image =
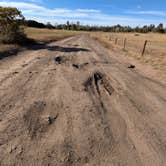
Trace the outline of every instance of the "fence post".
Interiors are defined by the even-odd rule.
[[[142,52],[142,57],[144,54],[146,49],[147,43],[149,41],[146,40],[144,44],[144,46]]]
[[[126,47],[126,43],[127,39],[125,37],[124,42],[124,51]]]
[[[115,39],[115,44],[117,44],[118,38]]]

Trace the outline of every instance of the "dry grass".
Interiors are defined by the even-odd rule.
[[[93,32],[95,33],[91,33],[91,36],[97,40],[107,48],[113,51],[118,51],[122,53],[127,56],[130,56],[138,60],[143,63],[149,64],[154,67],[153,68],[161,70],[166,71],[166,34],[158,34],[150,33],[146,34],[130,33],[111,33],[97,32]],[[145,40],[146,40],[150,41],[148,42],[144,56],[141,55],[143,47]],[[126,38],[127,40],[126,47],[125,51],[123,48],[124,44],[124,40]],[[116,45],[115,43],[115,39],[118,38],[118,41]]]
[[[27,37],[33,39],[38,42],[47,42],[56,41],[62,39],[78,34],[79,32],[72,31],[58,30],[41,29],[35,28],[25,28],[25,32],[27,35]],[[12,51],[12,50],[20,48],[20,46],[11,44],[10,45],[8,44],[4,44],[0,43],[0,54],[3,54],[5,52]]]
[[[68,37],[78,34],[79,32],[74,31],[58,30],[43,29],[33,28],[25,28],[25,33],[27,34],[28,38],[31,38],[35,40],[35,41],[44,42],[54,41],[66,38],[67,37]]]
[[[0,44],[0,52],[2,52],[12,49],[16,48],[17,46],[10,44],[11,45],[7,44]]]

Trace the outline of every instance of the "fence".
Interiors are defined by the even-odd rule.
[[[160,41],[141,40],[137,40],[125,37],[120,37],[112,34],[106,37],[108,38],[108,39],[111,43],[116,45],[119,46],[125,50],[132,51],[138,54],[143,56],[146,55],[153,55],[166,56],[166,42]]]

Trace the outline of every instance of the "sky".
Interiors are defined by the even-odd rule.
[[[31,19],[39,21],[45,23],[50,22],[53,24],[60,23],[64,23],[68,20],[72,22],[80,21],[81,24],[86,25],[100,25],[109,26],[119,24],[128,26],[128,25],[133,27],[136,26],[140,26],[153,24],[157,25],[160,23],[164,23],[166,26],[166,0],[0,0],[0,6],[9,7],[16,7],[21,10],[26,19]]]

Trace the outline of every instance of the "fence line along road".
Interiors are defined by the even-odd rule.
[[[142,56],[146,54],[153,55],[159,55],[166,56],[166,43],[164,42],[157,41],[143,40],[137,40],[139,41],[129,39],[127,38],[121,38],[115,37],[111,35],[112,36],[108,36],[110,37],[108,38],[110,42],[113,42],[113,44],[118,45],[122,47],[123,47],[124,50],[130,50],[138,52],[138,54],[142,55]]]

